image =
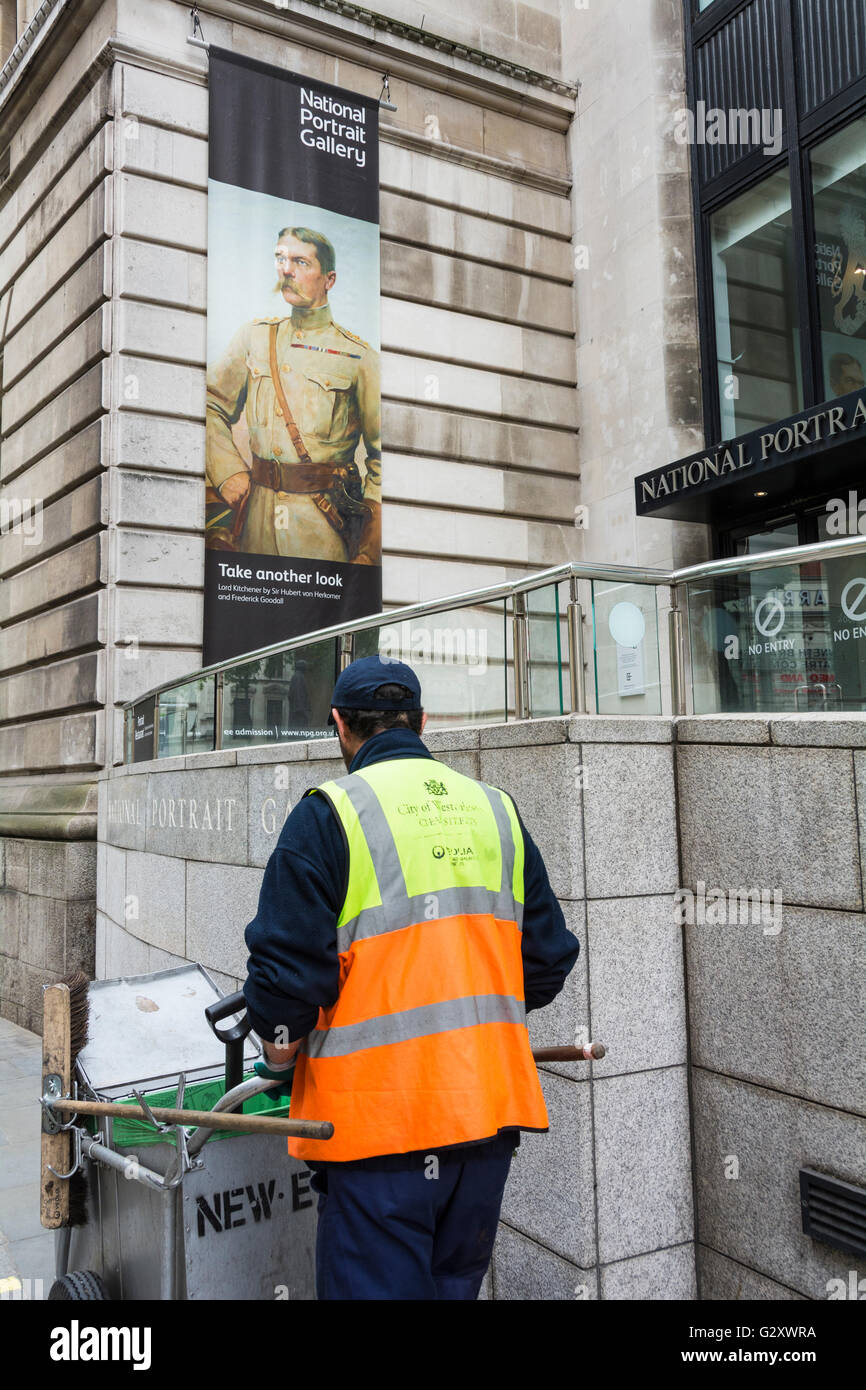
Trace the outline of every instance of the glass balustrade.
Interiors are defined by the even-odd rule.
[[[562,566],[538,576],[535,586],[505,584],[459,597],[445,610],[417,605],[383,614],[350,631],[354,658],[375,654],[411,665],[420,678],[429,729],[563,715],[584,700],[578,644],[569,644],[569,602],[573,595],[589,619],[584,663],[590,706],[598,715],[866,710],[866,545],[856,538],[778,554],[746,556],[671,573],[627,567]],[[125,710],[124,750],[127,762],[160,757],[333,735],[326,722],[344,639],[335,633],[211,670],[143,697]],[[671,599],[684,622],[682,639],[670,644],[666,610]]]
[[[337,639],[330,639],[264,657],[258,660],[234,665],[223,674],[221,747],[235,748],[329,736],[334,730],[327,723],[335,675],[338,646]]]
[[[854,554],[781,565],[712,578],[688,585],[689,636],[695,713],[821,711],[866,710],[866,554]]]
[[[657,715],[662,713],[662,693],[660,673],[657,590],[654,585],[593,580],[592,597],[596,708],[599,714]]]
[[[374,630],[356,634],[354,657],[374,654],[410,665],[419,677],[429,728],[443,728],[477,723],[502,722],[506,717],[506,669],[509,658],[508,637],[505,631],[504,600],[486,605],[460,607],[415,618],[395,619]]]
[[[193,680],[161,692],[159,696],[158,713],[158,758],[170,757],[212,750],[215,746],[215,677],[209,676]]]
[[[567,622],[568,584],[554,584],[526,593],[530,710],[533,718],[553,717],[569,711],[568,643]]]

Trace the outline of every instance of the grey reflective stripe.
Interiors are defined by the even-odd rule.
[[[409,923],[409,897],[396,843],[382,805],[369,783],[357,774],[351,774],[340,782],[358,815],[361,827],[370,851],[383,906],[378,910],[385,920],[393,924],[383,926],[386,931]]]
[[[404,916],[398,921],[384,905],[364,909],[355,917],[346,921],[340,928],[340,950],[345,949],[351,941],[362,940],[430,920],[466,914],[490,914],[504,921],[517,921],[518,928],[522,919],[522,905],[515,901],[512,894],[493,891],[483,886],[455,886],[426,894],[405,898]]]
[[[352,942],[384,934],[429,920],[463,914],[488,913],[502,920],[517,922],[518,928],[522,925],[523,905],[514,899],[512,886],[515,851],[510,821],[500,793],[481,784],[491,804],[499,834],[502,863],[502,881],[497,891],[481,885],[458,886],[409,897],[394,836],[381,803],[370,784],[357,774],[351,774],[338,784],[343,788],[357,813],[374,865],[382,903],[363,910],[340,926],[340,950]]]
[[[498,1022],[525,1025],[525,1004],[510,995],[486,995],[465,997],[419,1007],[366,1020],[361,1023],[313,1030],[306,1038],[305,1054],[310,1058],[343,1056],[368,1048],[383,1046],[463,1028]]]
[[[519,927],[522,926],[523,905],[513,898],[513,879],[515,860],[515,849],[511,823],[501,790],[481,783],[493,810],[499,832],[502,849],[502,878],[500,892],[503,897],[508,896],[514,903],[515,916]]]

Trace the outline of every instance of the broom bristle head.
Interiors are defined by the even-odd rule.
[[[84,1172],[79,1168],[69,1181],[69,1210],[66,1224],[70,1226],[80,1226],[87,1223],[86,1203],[87,1197],[87,1182]]]
[[[88,1040],[89,1010],[89,977],[80,969],[64,977],[60,982],[68,987],[70,995],[70,1045],[71,1061],[73,1069],[78,1056],[87,1044]]]

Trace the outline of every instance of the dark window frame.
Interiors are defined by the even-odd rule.
[[[781,27],[784,99],[782,149],[770,159],[759,150],[745,155],[716,178],[702,185],[695,144],[690,151],[693,225],[696,245],[696,276],[705,438],[709,447],[721,441],[721,423],[710,227],[711,215],[779,170],[787,167],[790,183],[796,320],[799,334],[804,410],[825,401],[818,292],[814,269],[815,223],[810,164],[811,150],[866,113],[866,76],[853,83],[805,117],[800,118],[796,65],[799,37],[793,0],[776,0],[786,11]],[[695,50],[710,34],[724,27],[735,14],[747,7],[753,0],[717,0],[701,13],[695,0],[684,0],[687,97],[693,104],[695,91]]]
[[[694,39],[699,43],[715,30],[724,26],[737,12],[746,8],[752,0],[714,0],[704,11],[700,10],[698,0],[685,0],[686,18],[692,29]]]

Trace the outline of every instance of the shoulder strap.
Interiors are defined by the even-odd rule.
[[[301,464],[309,465],[313,462],[306,448],[288,404],[281,381],[277,356],[277,334],[280,322],[270,323],[269,334],[269,353],[270,369],[276,395],[289,433]]]

